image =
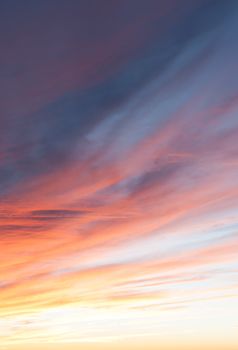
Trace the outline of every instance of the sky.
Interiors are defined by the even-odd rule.
[[[120,349],[177,350],[182,349],[229,350],[238,348],[238,57],[238,1],[232,0],[0,0],[0,288],[0,350],[83,350]]]

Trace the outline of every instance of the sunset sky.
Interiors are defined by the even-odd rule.
[[[223,350],[238,349],[238,0],[0,0],[0,350],[181,350]]]

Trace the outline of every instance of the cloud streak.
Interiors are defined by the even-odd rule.
[[[151,347],[161,344],[174,347],[171,336],[182,346],[186,340],[195,346],[201,337],[206,344],[217,345],[215,334],[222,333],[235,345],[235,328],[238,322],[233,313],[237,297],[237,273],[238,229],[237,214],[238,134],[237,71],[238,48],[236,38],[238,9],[235,1],[180,1],[117,1],[85,2],[52,0],[33,3],[26,1],[22,3],[2,4],[1,39],[2,54],[0,66],[1,92],[0,151],[0,335],[3,344],[12,345],[18,350],[27,345],[41,342],[66,343],[73,339],[75,343],[90,339],[98,343],[108,341],[115,345],[116,339],[135,339],[127,348],[136,344],[141,334],[150,334]],[[181,339],[184,329],[189,329],[189,334]],[[231,323],[229,330],[226,324],[227,317]]]

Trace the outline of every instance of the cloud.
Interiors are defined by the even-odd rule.
[[[2,89],[0,93],[0,101],[4,102],[0,122],[0,295],[1,303],[0,320],[9,319],[9,330],[22,316],[27,323],[34,317],[35,333],[20,327],[12,340],[53,339],[79,339],[78,325],[94,339],[103,330],[115,337],[127,331],[122,327],[110,328],[116,317],[139,326],[137,332],[146,331],[149,323],[157,334],[167,334],[160,325],[174,334],[180,329],[178,320],[183,319],[187,327],[191,320],[203,325],[199,318],[201,302],[208,302],[207,314],[226,314],[234,325],[232,301],[238,290],[234,283],[238,270],[234,268],[237,258],[237,139],[238,133],[237,110],[237,82],[236,65],[238,53],[237,38],[237,5],[235,1],[181,1],[104,1],[91,6],[85,1],[48,1],[5,4],[0,5],[4,14],[0,27],[4,33],[0,70]],[[209,326],[229,333],[222,321],[220,325],[209,321]],[[83,325],[81,316],[88,309],[88,323]],[[96,325],[104,320],[102,328]],[[129,327],[128,334],[136,331]],[[54,312],[64,316],[56,318]],[[212,298],[217,302],[213,309]],[[163,321],[159,316],[163,310]]]

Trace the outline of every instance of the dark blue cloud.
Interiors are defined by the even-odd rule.
[[[35,46],[29,49],[33,56],[38,41],[44,56],[49,54],[48,48],[55,61],[71,48],[66,44],[69,39],[73,48],[83,52],[87,51],[89,61],[93,59],[92,55],[96,52],[100,53],[100,47],[95,50],[89,49],[89,41],[91,48],[98,46],[98,41],[109,35],[112,37],[131,21],[131,25],[146,14],[146,21],[142,22],[145,31],[150,33],[147,42],[140,46],[133,55],[127,57],[119,69],[108,77],[87,88],[77,88],[60,95],[57,99],[45,103],[33,113],[14,117],[8,120],[7,115],[3,113],[1,118],[2,132],[2,139],[0,145],[3,156],[0,162],[0,194],[8,193],[15,185],[40,174],[54,171],[59,169],[73,159],[75,146],[79,146],[78,160],[87,156],[87,134],[115,111],[119,110],[139,89],[169,68],[181,53],[189,47],[194,41],[215,30],[237,6],[236,2],[216,1],[209,0],[198,2],[194,5],[186,16],[172,22],[166,30],[161,30],[172,17],[170,13],[164,17],[158,15],[157,21],[149,19],[154,17],[154,11],[163,11],[166,7],[166,2],[149,1],[115,2],[116,8],[109,1],[93,2],[93,6],[84,1],[58,2],[36,2],[36,6],[30,1],[2,3],[2,15],[4,14],[4,26],[10,30],[6,35],[11,47],[16,46],[20,53],[21,49],[14,39],[14,35],[18,37],[16,25],[21,20],[21,13],[25,21],[26,28],[33,27],[33,40],[35,35]],[[40,34],[41,26],[44,33],[44,13],[46,13],[46,20],[48,27],[53,11],[59,9],[56,13],[56,29],[53,29],[54,21],[48,38],[43,38]],[[28,76],[27,67],[18,69],[17,57],[11,69],[16,78],[12,82],[17,84],[18,74]],[[69,26],[66,30],[66,34],[60,29],[62,17]],[[61,36],[65,46],[60,53],[58,42]],[[131,44],[125,36],[124,41],[126,46]],[[98,70],[104,72],[106,68],[101,65]],[[73,21],[69,21],[68,15],[73,15]],[[179,11],[186,13],[185,8],[181,7]],[[124,51],[123,45],[120,51],[123,57]],[[113,57],[114,53],[109,50],[109,54]],[[29,95],[29,105],[32,99]],[[137,28],[134,34],[139,33]],[[79,59],[78,66],[82,65]]]

